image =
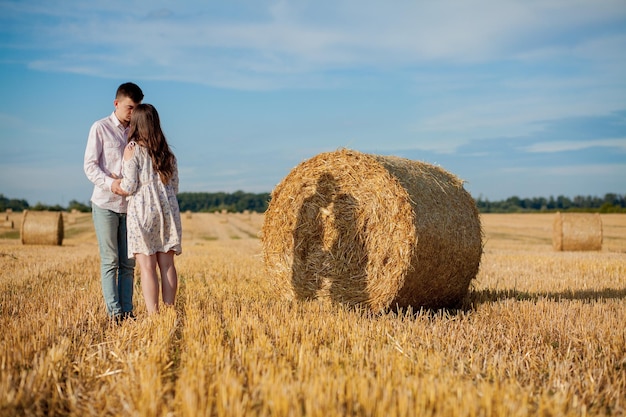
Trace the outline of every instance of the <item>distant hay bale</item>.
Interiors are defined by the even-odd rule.
[[[187,210],[185,213],[185,217],[188,219],[191,219],[192,218],[192,214],[191,210]]]
[[[1,223],[0,224],[1,227],[6,228],[13,229],[14,227],[14,223],[11,219],[10,221],[7,217],[7,220],[6,220]]]
[[[274,288],[287,299],[325,299],[350,305],[365,305],[375,312],[397,306],[437,308],[457,306],[467,294],[470,282],[477,274],[482,253],[482,232],[478,212],[473,198],[464,190],[462,180],[440,168],[426,163],[390,156],[368,155],[350,149],[320,154],[299,164],[273,190],[262,228],[263,257]]]
[[[21,229],[21,243],[27,245],[61,245],[64,237],[63,217],[61,212],[33,211],[25,210],[23,214]]]
[[[597,213],[565,213],[557,212],[553,221],[553,232],[552,239],[553,249],[557,251],[598,251],[602,249],[603,233],[601,216]]]

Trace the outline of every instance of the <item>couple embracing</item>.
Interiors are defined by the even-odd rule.
[[[109,317],[117,323],[135,316],[133,309],[133,284],[135,261],[139,264],[142,290],[148,314],[159,312],[159,290],[161,286],[163,304],[173,306],[178,286],[178,278],[173,256],[182,253],[181,239],[182,235],[181,219],[177,198],[179,178],[176,158],[170,148],[161,128],[159,115],[155,107],[149,104],[142,104],[144,94],[138,85],[128,82],[118,87],[114,101],[114,110],[112,114],[95,122],[90,129],[84,159],[84,170],[87,177],[95,186],[91,198],[93,220],[100,252],[102,292]],[[160,286],[157,269],[162,277]]]

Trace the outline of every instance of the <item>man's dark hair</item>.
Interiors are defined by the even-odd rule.
[[[116,99],[119,99],[123,97],[128,97],[136,103],[141,103],[144,97],[144,94],[139,86],[131,82],[126,83],[122,84],[118,87],[116,94]]]

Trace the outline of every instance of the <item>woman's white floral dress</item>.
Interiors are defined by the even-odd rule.
[[[151,159],[146,148],[132,141],[128,146],[134,147],[134,152],[131,158],[123,161],[123,178],[120,186],[131,195],[128,199],[127,221],[128,253],[129,258],[134,258],[134,254],[138,253],[148,255],[173,250],[178,256],[182,251],[182,232],[180,211],[177,198],[179,180],[177,166],[175,161],[173,174],[168,184],[164,185],[161,181],[159,175],[154,169]]]

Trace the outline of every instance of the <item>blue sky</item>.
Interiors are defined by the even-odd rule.
[[[626,4],[625,0],[373,1],[366,0],[268,1],[152,1],[0,0],[0,194],[34,203],[66,205],[72,200],[88,203],[92,188],[81,167],[90,124],[112,113],[114,94],[119,83],[133,80],[143,88],[146,102],[158,107],[165,132],[179,160],[181,191],[269,192],[296,164],[317,154],[345,147],[368,153],[395,155],[437,164],[465,180],[467,189],[475,198],[498,200],[512,196],[531,197],[626,194]]]

